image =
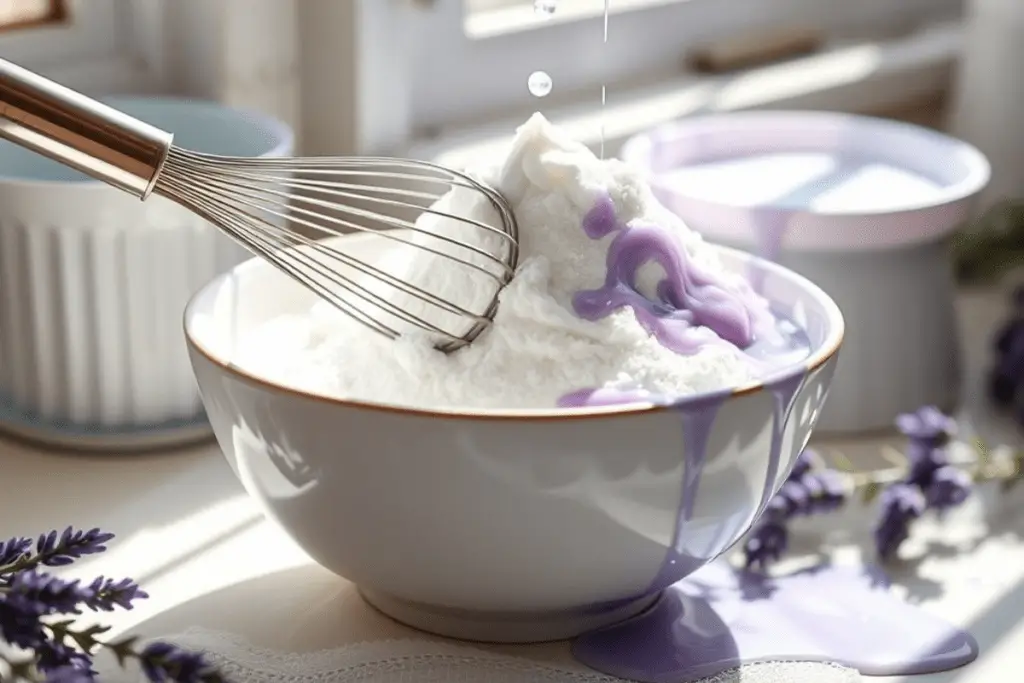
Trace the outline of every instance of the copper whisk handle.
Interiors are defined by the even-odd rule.
[[[0,58],[0,137],[50,158],[143,199],[150,194],[167,156],[174,135],[136,119]]]

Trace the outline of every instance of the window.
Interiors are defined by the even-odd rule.
[[[144,63],[136,49],[138,43],[134,31],[141,8],[147,4],[145,0],[0,0],[0,56],[77,89],[97,93],[131,89],[144,86],[148,76],[143,71]]]
[[[548,112],[597,108],[602,86],[607,86],[609,105],[631,100],[633,90],[692,76],[684,68],[685,57],[692,48],[767,30],[797,26],[815,29],[830,43],[889,37],[932,22],[959,19],[965,0],[609,0],[610,18],[607,45],[603,41],[603,0],[556,0],[556,11],[549,20],[534,12],[532,0],[426,0],[399,2],[362,1],[355,39],[363,46],[358,59],[359,92],[380,99],[363,127],[384,126],[390,129],[381,140],[402,140],[396,129],[404,127],[406,141],[454,136],[460,131],[479,130],[490,122],[522,120],[533,110]],[[526,86],[529,74],[539,69],[549,73],[554,84],[550,95],[541,100],[531,96]]]
[[[534,70],[546,70],[553,79],[552,102],[565,102],[590,97],[606,82],[610,87],[632,84],[680,72],[688,48],[760,30],[798,25],[818,29],[831,36],[850,36],[872,31],[893,31],[931,17],[956,14],[961,0],[674,0],[609,0],[611,15],[607,45],[602,43],[604,0],[560,0],[550,21],[534,13],[531,0],[435,0],[430,10],[419,12],[423,38],[417,46],[412,101],[417,126],[434,127],[492,116],[515,108],[528,109],[536,106],[526,88],[526,77]]]
[[[62,23],[66,16],[66,3],[61,0],[2,0],[0,4],[0,31],[8,31]]]

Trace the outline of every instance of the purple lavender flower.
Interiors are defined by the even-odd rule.
[[[994,403],[1003,407],[1009,407],[1013,405],[1017,396],[1024,388],[1024,285],[1015,289],[1011,298],[1014,311],[1010,318],[997,330],[994,341],[995,363],[988,373],[988,394]]]
[[[0,596],[0,640],[33,653],[35,657],[23,664],[45,676],[44,681],[51,683],[90,683],[96,680],[91,653],[102,646],[114,653],[122,664],[130,657],[139,660],[151,681],[180,681],[184,683],[223,683],[225,679],[199,655],[165,644],[153,644],[140,653],[134,648],[135,638],[130,638],[108,643],[98,637],[110,628],[97,626],[76,631],[73,619],[59,621],[46,618],[57,614],[78,615],[84,606],[97,611],[111,611],[118,608],[131,609],[135,600],[149,597],[130,579],[116,580],[100,576],[87,585],[62,579],[40,571],[38,567],[66,565],[85,555],[103,552],[113,535],[97,529],[82,531],[69,527],[62,532],[53,531],[38,538],[34,553],[31,539],[16,537],[0,543],[0,571]]]
[[[894,556],[902,544],[909,536],[910,523],[919,518],[926,508],[926,501],[923,494],[916,486],[905,483],[896,483],[884,490],[880,496],[881,514],[874,535],[877,552],[882,559],[888,559]]]
[[[822,470],[815,472],[811,472],[804,476],[802,481],[809,492],[813,503],[811,514],[830,512],[835,510],[842,506],[846,499],[848,492],[844,479],[839,473],[832,470]]]
[[[1005,354],[1012,344],[1013,340],[1020,337],[1024,331],[1024,286],[1017,286],[1010,296],[1010,301],[1013,311],[1008,320],[1001,325],[996,334],[994,346],[997,354]]]
[[[0,598],[0,636],[8,643],[24,649],[35,649],[45,642],[46,638],[41,622],[42,610],[40,603],[27,599],[22,595],[2,594]]]
[[[82,605],[96,611],[112,611],[118,607],[128,610],[133,608],[133,600],[148,598],[147,594],[131,579],[116,580],[99,577],[86,587],[75,581],[68,581],[33,570],[25,570],[16,575],[10,585],[8,596],[25,602],[31,602],[33,611],[41,615],[56,614],[80,614]]]
[[[994,403],[1005,408],[1013,404],[1018,391],[1024,381],[1021,376],[1004,367],[1005,363],[1000,361],[990,372],[988,379],[988,390],[989,396]]]
[[[92,681],[97,674],[93,668],[89,656],[72,648],[57,640],[51,638],[36,648],[36,666],[42,672],[49,675],[68,676],[70,680]],[[80,678],[70,677],[74,671]]]
[[[924,406],[913,413],[903,414],[897,417],[896,425],[900,432],[907,436],[911,441],[936,447],[945,445],[956,432],[956,421],[933,406]]]
[[[43,683],[93,683],[96,679],[94,673],[89,670],[84,670],[71,665],[60,667],[47,672]]]
[[[105,543],[114,538],[114,534],[95,528],[88,531],[77,530],[69,526],[60,534],[56,531],[40,535],[36,545],[36,554],[40,563],[49,566],[61,566],[69,564],[82,556],[104,552],[106,548]]]
[[[11,583],[9,596],[33,603],[33,609],[41,615],[56,614],[80,614],[79,606],[93,598],[93,592],[81,586],[78,581],[66,581],[51,575],[30,570],[26,570],[17,574]]]
[[[923,489],[927,488],[931,483],[937,470],[947,465],[949,461],[947,452],[944,448],[918,441],[910,441],[905,452],[908,463],[908,473],[904,479],[905,483],[913,484]]]
[[[994,340],[993,345],[996,355],[1000,356],[1007,353],[1011,347],[1014,340],[1020,336],[1024,326],[1024,322],[1019,316],[1016,316],[1001,325],[994,336]]]
[[[787,479],[773,498],[778,499],[785,502],[784,517],[786,519],[796,516],[805,515],[810,512],[812,505],[811,497],[809,492],[800,480]]]
[[[83,604],[95,611],[112,611],[118,607],[127,610],[133,609],[133,601],[139,599],[145,599],[149,597],[147,593],[141,590],[137,583],[127,577],[118,581],[100,576],[89,585],[88,589],[91,595]]]
[[[743,549],[746,569],[763,571],[770,564],[780,558],[787,548],[788,544],[788,530],[784,522],[776,520],[769,520],[759,525],[746,540]]]
[[[28,553],[32,546],[32,541],[30,538],[18,537],[13,537],[6,541],[0,542],[0,568],[12,564]]]
[[[962,504],[970,494],[972,480],[967,473],[956,467],[950,465],[946,465],[936,470],[928,487],[923,491],[929,508],[934,508],[938,510],[945,510]]]
[[[219,683],[224,681],[207,662],[202,654],[183,650],[172,644],[163,642],[153,642],[146,646],[139,655],[142,668],[148,680],[154,683],[163,683],[167,681],[174,681],[180,683]]]

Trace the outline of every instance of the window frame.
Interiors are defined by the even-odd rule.
[[[371,27],[364,38],[377,46],[391,46],[388,60],[371,60],[380,70],[366,75],[366,79],[402,83],[388,86],[395,101],[408,107],[407,122],[417,137],[429,136],[442,129],[464,126],[522,111],[598,98],[603,83],[613,90],[620,81],[678,73],[685,48],[696,43],[730,38],[773,25],[784,26],[798,16],[808,25],[822,28],[829,36],[889,34],[930,19],[955,16],[963,0],[763,0],[617,0],[613,0],[608,46],[601,45],[603,22],[599,14],[592,12],[571,20],[534,23],[534,27],[476,37],[465,33],[463,0],[433,0],[427,3],[361,0],[362,23]],[[542,106],[525,90],[527,74],[540,69],[550,72],[555,89]],[[602,7],[602,0],[583,0]]]
[[[151,34],[144,26],[152,26],[159,8],[154,4],[159,0],[69,0],[66,20],[61,23],[15,28],[8,32],[0,32],[0,56],[76,89],[91,94],[101,94],[128,90],[143,91],[161,88],[163,84],[155,68],[154,51],[162,46],[143,40]]]

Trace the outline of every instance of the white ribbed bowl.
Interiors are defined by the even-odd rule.
[[[0,429],[50,443],[81,447],[107,447],[167,444],[201,437],[209,433],[192,374],[181,328],[181,316],[189,297],[207,281],[246,258],[246,252],[201,219],[169,201],[155,196],[143,202],[9,144],[0,142],[0,338]],[[294,138],[286,125],[269,117],[208,102],[175,99],[118,97],[105,100],[114,107],[174,133],[176,145],[204,152],[240,156],[278,156],[290,154]]]

